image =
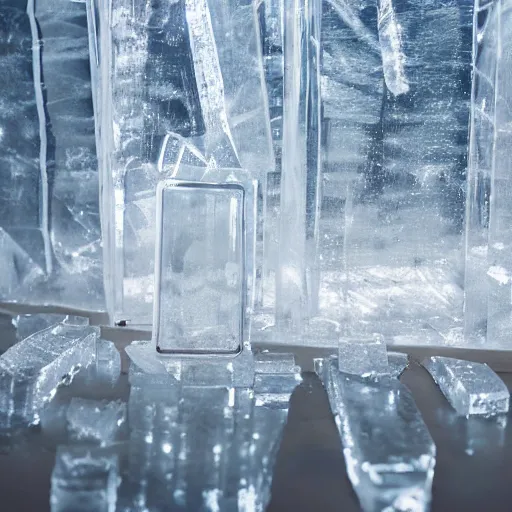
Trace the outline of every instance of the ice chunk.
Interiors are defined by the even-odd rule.
[[[389,371],[390,375],[393,377],[399,378],[408,366],[409,364],[409,358],[407,354],[398,352],[388,352],[387,355],[388,359]]]
[[[324,360],[322,376],[340,434],[349,478],[360,501],[363,510],[410,510],[425,511],[429,509],[432,481],[434,472],[436,448],[410,392],[399,380],[388,376],[382,376],[375,380],[339,373],[335,358]]]
[[[346,374],[358,375],[363,377],[374,376],[385,374],[389,374],[388,359],[386,345],[382,340],[373,338],[367,339],[351,339],[341,339],[338,346],[338,363],[339,371]]]
[[[99,177],[96,159],[92,97],[90,79],[85,3],[63,0],[29,0],[22,2],[3,2],[0,11],[0,21],[3,44],[7,45],[2,57],[2,67],[8,71],[0,82],[0,90],[6,101],[1,108],[0,137],[1,141],[0,160],[5,171],[0,182],[1,197],[0,204],[0,260],[4,269],[0,282],[0,297],[3,301],[28,303],[36,305],[57,305],[87,310],[104,310],[104,301],[99,204]]]
[[[40,314],[25,314],[16,316],[13,320],[16,327],[18,341],[21,340],[35,333],[58,323],[63,322],[72,325],[89,325],[89,318],[71,315],[38,313]]]
[[[73,446],[72,447],[60,446],[57,451],[55,466],[52,475],[50,504],[52,512],[66,512],[71,510],[79,512],[115,512],[117,499],[117,488],[120,482],[118,474],[118,460],[116,455],[103,448],[97,448]]]
[[[70,383],[74,376],[80,369],[88,366],[94,359],[96,351],[96,343],[100,329],[96,327],[57,324],[29,337],[7,350],[0,358],[0,424],[2,428],[8,428],[18,423],[24,424],[37,423],[39,419],[39,411],[54,396],[59,385]]]
[[[280,374],[300,372],[300,367],[296,366],[293,354],[285,353],[277,353],[266,351],[255,354],[255,369],[256,373],[265,374],[263,373],[276,374]]]
[[[421,364],[431,375],[457,413],[464,416],[477,415],[484,415],[489,416],[501,413],[508,413],[510,393],[507,387],[494,371],[485,364],[443,357],[434,356],[423,360]]]
[[[90,382],[101,383],[99,384],[114,386],[118,379],[121,373],[121,357],[119,351],[113,342],[107,340],[99,339],[96,345],[96,351],[94,360],[94,364],[90,365],[87,372],[87,377]]]
[[[103,446],[107,445],[115,441],[126,418],[126,404],[120,401],[115,401],[111,402],[91,400],[80,398],[73,398],[70,403],[66,413],[68,424],[68,429],[72,439],[79,441],[91,441],[99,444]]]

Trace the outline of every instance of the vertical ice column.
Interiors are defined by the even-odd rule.
[[[319,63],[320,1],[288,0],[285,4],[284,52],[285,66],[284,89],[283,132],[279,245],[278,268],[276,278],[276,323],[279,328],[301,335],[311,315],[316,313],[318,306],[319,279],[318,270],[318,226],[320,211],[321,170],[319,149],[320,137]]]
[[[512,241],[510,230],[512,219],[512,182],[511,178],[512,168],[511,149],[512,145],[512,115],[508,106],[512,100],[512,1],[500,0],[492,2],[477,2],[475,9],[473,51],[474,80],[472,93],[466,223],[465,325],[465,335],[468,340],[486,338],[489,345],[502,346],[507,342],[512,324]]]

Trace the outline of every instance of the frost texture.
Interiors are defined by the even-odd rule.
[[[148,3],[141,0],[101,0],[98,5],[90,1],[90,20],[99,20],[99,29],[90,31],[91,45],[99,45],[97,74],[102,90],[101,108],[96,109],[97,128],[101,133],[101,167],[105,170],[104,205],[112,222],[105,242],[108,254],[116,254],[110,261],[113,292],[109,308],[115,320],[127,320],[136,325],[151,325],[152,314],[156,211],[155,191],[158,181],[172,177],[216,182],[215,169],[230,167],[250,178],[263,179],[273,167],[274,161],[263,84],[262,64],[252,4],[240,1],[180,0]]]
[[[3,272],[0,282],[0,300],[12,302],[24,302],[36,305],[49,304],[89,310],[105,310],[104,302],[99,205],[99,180],[96,156],[85,4],[66,0],[14,2],[9,0],[0,6],[0,22],[6,50],[2,56],[4,74],[0,84],[2,95],[0,137],[1,142],[0,159],[5,170],[0,185],[0,249]]]
[[[81,368],[85,368],[94,360],[99,329],[94,327],[58,324],[35,334],[16,344],[0,356],[0,428],[5,429],[17,425],[24,426],[39,422],[39,412],[54,396],[59,386],[70,383],[74,376]]]
[[[380,374],[377,378],[365,378],[361,376],[367,372],[365,361],[358,375],[341,373],[336,356],[325,359],[315,360],[315,367],[324,384],[340,435],[349,478],[360,501],[362,509],[366,511],[385,510],[410,511],[429,511],[436,452],[436,448],[409,389],[393,376]]]
[[[459,414],[464,416],[477,415],[489,416],[502,413],[507,413],[509,409],[510,393],[507,387],[494,371],[485,364],[437,356],[426,359],[421,363],[434,379],[449,402]]]
[[[468,203],[466,223],[465,322],[465,337],[478,345],[485,341],[489,346],[503,347],[508,345],[511,322],[511,280],[512,264],[510,258],[511,237],[507,227],[510,221],[510,200],[511,146],[512,136],[510,104],[512,100],[512,2],[508,0],[475,3],[479,12],[474,21],[473,46],[473,61],[474,73],[471,108],[470,145],[468,173]]]

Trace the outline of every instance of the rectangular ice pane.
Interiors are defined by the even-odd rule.
[[[57,324],[33,335],[18,343],[0,356],[0,428],[6,428],[15,423],[27,424],[39,421],[38,411],[55,395],[58,386],[64,383],[70,383],[76,372],[93,362],[96,354],[96,343],[100,329],[96,327]]]
[[[236,353],[242,349],[246,283],[244,279],[245,254],[244,239],[244,188],[237,184],[215,184],[170,181],[160,184],[158,192],[158,225],[155,285],[154,341],[159,352],[204,353]]]
[[[335,359],[324,360],[324,371],[321,377],[324,383],[340,434],[348,474],[363,510],[407,510],[428,511],[435,463],[436,448],[409,389],[397,379],[387,376],[376,379],[364,379],[355,376],[342,374],[338,371]]]
[[[77,441],[98,443],[103,446],[110,444],[115,441],[126,419],[126,404],[120,401],[107,402],[80,398],[72,398],[66,413],[68,425],[68,430],[72,438]]]
[[[113,290],[110,308],[114,321],[127,320],[132,324],[150,327],[152,318],[155,241],[154,231],[156,210],[155,191],[159,181],[173,177],[187,180],[218,181],[204,177],[220,168],[232,168],[235,174],[245,168],[244,174],[263,183],[267,174],[273,170],[274,162],[263,76],[261,52],[256,27],[256,10],[251,2],[235,2],[204,0],[170,0],[149,3],[144,0],[90,0],[90,22],[97,25],[89,30],[92,46],[99,40],[99,81],[102,91],[97,128],[101,133],[101,164],[105,174],[103,193],[105,214],[110,220],[106,230],[105,253],[116,254],[109,259]]]
[[[484,415],[488,416],[500,413],[508,413],[510,393],[505,384],[492,369],[485,364],[443,357],[435,356],[422,361],[422,365],[431,375],[447,399],[454,408],[458,414],[466,416],[473,415]]]
[[[340,372],[364,377],[381,375],[389,373],[388,359],[386,345],[382,340],[369,338],[370,339],[360,339],[352,338],[340,340],[338,348],[338,367]]]
[[[115,512],[117,499],[117,488],[120,482],[118,474],[118,461],[117,456],[102,448],[80,447],[75,446],[71,447],[61,446],[57,452],[55,465],[52,475],[50,504],[52,512],[67,512],[71,510],[79,512]]]

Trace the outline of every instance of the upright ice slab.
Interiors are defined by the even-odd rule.
[[[99,180],[96,154],[85,5],[81,2],[34,0],[17,2],[9,0],[0,6],[0,20],[3,43],[2,66],[6,71],[0,81],[0,89],[3,96],[0,158],[4,171],[0,184],[0,257],[4,271],[0,280],[0,301],[23,302],[35,305],[56,305],[89,310],[105,310],[104,302],[99,201]]]
[[[496,414],[507,413],[509,409],[510,393],[506,385],[492,369],[485,364],[443,357],[434,356],[423,360],[421,364],[430,374],[457,413],[464,416],[477,415],[491,416]]]
[[[260,47],[253,3],[203,0],[184,0],[147,3],[143,0],[89,0],[91,46],[99,47],[96,73],[102,92],[96,112],[99,117],[97,129],[101,134],[101,166],[105,173],[103,205],[110,222],[107,230],[106,253],[110,254],[109,273],[114,290],[109,307],[114,320],[127,320],[134,324],[150,326],[152,313],[156,207],[155,194],[157,183],[167,177],[202,181],[204,175],[218,168],[233,168],[263,183],[274,165]]]
[[[343,373],[336,357],[315,361],[317,370],[325,386],[340,435],[348,474],[364,511],[388,510],[427,511],[429,507],[435,462],[436,448],[419,412],[410,391],[395,376],[381,375],[376,378],[365,378],[360,375]],[[361,373],[367,373],[364,367]]]
[[[69,383],[79,370],[88,366],[94,359],[96,351],[96,343],[100,329],[96,327],[57,324],[35,334],[16,344],[0,356],[0,428],[5,429],[15,426],[23,426],[39,422],[39,412],[54,396],[59,385]]]
[[[171,181],[160,183],[157,194],[157,247],[155,275],[154,324],[153,335],[158,352],[204,353],[236,353],[242,350],[246,320],[245,308],[250,306],[247,295],[247,282],[246,263],[244,211],[246,202],[244,188],[237,183],[218,185],[193,182]]]
[[[511,216],[511,165],[512,116],[509,106],[512,96],[512,2],[506,0],[492,1],[476,1],[473,38],[473,82],[471,111],[470,144],[467,186],[465,277],[465,337],[477,344],[485,343],[491,347],[508,347],[512,308],[511,293],[512,288],[510,250],[512,241],[508,227]]]
[[[72,510],[79,512],[115,512],[117,499],[117,488],[120,482],[118,475],[119,465],[116,455],[103,448],[99,448],[80,446],[60,446],[57,452],[55,465],[52,475],[51,494],[50,503],[52,512],[66,512]]]

